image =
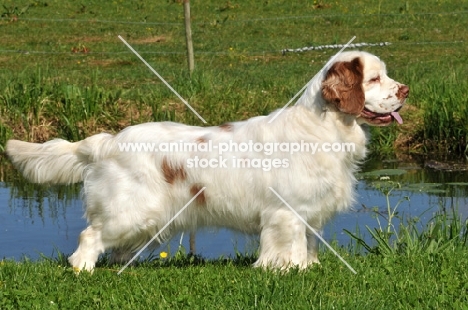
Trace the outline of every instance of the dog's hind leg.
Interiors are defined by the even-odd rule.
[[[99,256],[101,254],[105,251],[105,248],[101,238],[101,231],[93,226],[89,226],[80,234],[79,245],[77,249],[68,259],[70,263],[75,271],[79,271],[83,270],[92,271]]]
[[[130,261],[131,258],[132,260],[133,254],[130,250],[118,248],[112,250],[111,255],[109,261],[110,264],[123,264],[129,261]]]

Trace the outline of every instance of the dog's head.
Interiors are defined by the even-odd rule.
[[[339,111],[356,116],[359,124],[365,123],[375,126],[385,126],[390,124],[394,120],[402,124],[402,120],[398,112],[404,103],[409,93],[409,87],[403,84],[397,82],[387,76],[386,67],[384,63],[374,55],[364,52],[346,52],[339,55],[326,72],[325,77],[322,83],[322,96],[328,104],[332,104]]]

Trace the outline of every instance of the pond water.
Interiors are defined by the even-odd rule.
[[[358,229],[365,236],[366,226],[377,227],[377,222],[371,209],[376,207],[384,214],[387,208],[385,195],[375,187],[380,184],[382,177],[401,184],[403,188],[393,190],[390,196],[391,207],[401,202],[398,208],[400,214],[420,218],[422,226],[429,221],[437,211],[444,210],[448,211],[457,210],[463,220],[468,214],[468,171],[442,171],[429,168],[421,168],[425,165],[414,163],[368,161],[363,168],[364,173],[359,176],[357,202],[353,210],[339,215],[324,228],[323,237],[329,242],[336,240],[341,245],[349,245],[352,239],[343,229],[354,232]],[[9,172],[9,176],[0,176],[0,258],[20,260],[25,256],[34,260],[43,255],[50,257],[56,256],[58,251],[67,255],[71,254],[76,249],[79,233],[86,227],[86,222],[83,218],[83,208],[79,192],[79,186],[49,188],[25,183],[14,173]],[[257,237],[222,229],[205,228],[196,233],[196,253],[208,258],[233,257],[237,253],[253,253],[258,245]],[[189,246],[189,238],[187,234],[176,236],[169,242],[158,248],[154,253],[162,251],[175,253],[182,239],[182,245],[188,252]]]

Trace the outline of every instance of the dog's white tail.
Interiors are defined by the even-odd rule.
[[[42,144],[36,143],[31,143],[15,140],[9,140],[6,145],[6,152],[14,166],[22,173],[25,178],[34,183],[61,184],[69,184],[83,181],[83,172],[87,165],[94,162],[107,154],[101,154],[100,150],[103,143],[110,140],[113,136],[109,134],[99,134],[90,137],[84,140],[73,143],[60,139],[52,140]]]

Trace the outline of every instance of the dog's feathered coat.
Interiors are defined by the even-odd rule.
[[[409,88],[388,78],[384,64],[376,56],[363,52],[344,52],[319,74],[315,77],[296,105],[280,112],[214,127],[194,127],[169,122],[149,123],[128,127],[116,135],[99,134],[75,143],[57,139],[43,144],[28,143],[14,140],[8,141],[6,151],[14,165],[33,183],[67,183],[84,182],[83,189],[89,226],[81,233],[78,250],[68,259],[75,268],[92,270],[99,255],[108,249],[113,249],[115,260],[124,260],[150,239],[202,188],[207,187],[197,198],[164,232],[159,241],[165,240],[177,232],[191,230],[201,226],[222,226],[249,233],[260,233],[260,251],[256,266],[287,268],[295,265],[301,268],[318,261],[316,240],[303,224],[268,188],[273,188],[318,232],[335,213],[349,208],[353,201],[353,191],[356,180],[353,174],[366,154],[366,131],[363,124],[387,125],[394,120],[401,121],[398,111],[408,95]],[[278,150],[270,154],[232,150],[222,154],[222,158],[228,158],[228,167],[190,168],[187,164],[190,159],[220,159],[219,151],[159,152],[126,152],[118,147],[125,143],[151,143],[156,145],[167,142],[208,143],[217,144],[230,142],[235,143],[249,142],[258,143],[316,143],[319,147],[325,143],[346,143],[354,145],[354,150],[335,152],[299,152],[292,154]],[[258,168],[238,168],[231,163],[233,158],[267,163],[275,159],[284,164],[270,170]]]

